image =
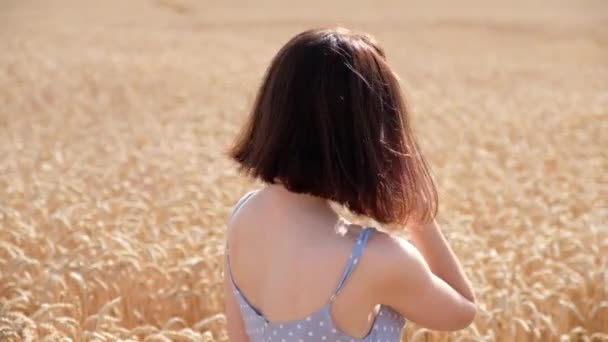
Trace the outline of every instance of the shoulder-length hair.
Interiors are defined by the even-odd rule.
[[[421,152],[410,125],[410,114],[403,97],[398,78],[387,63],[384,51],[371,36],[341,28],[329,29],[312,29],[296,35],[274,57],[265,75],[249,118],[228,154],[245,173],[269,183],[280,183],[292,192],[309,194],[337,202],[355,213],[370,217],[381,223],[408,223],[412,219],[418,222],[428,222],[436,216],[438,203],[437,191],[428,166]]]

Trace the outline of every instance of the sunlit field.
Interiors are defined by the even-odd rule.
[[[402,339],[410,341],[608,341],[608,3],[604,1],[377,1],[365,3],[348,1],[262,2],[208,1],[26,1],[0,1],[0,341],[226,341],[222,286],[225,223],[231,208],[243,193],[261,185],[239,174],[224,153],[246,115],[264,70],[274,53],[294,34],[309,27],[337,24],[370,32],[380,41],[400,76],[411,108],[415,128],[436,178],[440,195],[439,220],[473,281],[481,310],[471,328],[455,333],[436,333],[408,323]],[[395,231],[407,237],[406,228]]]

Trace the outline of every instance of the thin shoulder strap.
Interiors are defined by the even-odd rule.
[[[362,230],[357,239],[347,263],[344,272],[338,285],[336,289],[332,295],[330,299],[333,302],[345,285],[350,275],[353,271],[358,263],[361,256],[366,246],[368,241],[371,234],[375,229],[372,227],[367,227]]]
[[[231,220],[241,207],[258,191],[256,190],[246,193],[240,200],[239,200],[233,209],[230,215],[229,220]]]
[[[230,221],[242,206],[258,191],[256,190],[247,193],[243,196],[242,196],[234,207],[230,215],[228,220]],[[225,247],[226,251],[227,269],[228,272],[231,279],[232,279],[232,275],[230,263],[229,246],[229,240],[230,239],[226,238],[226,243]]]

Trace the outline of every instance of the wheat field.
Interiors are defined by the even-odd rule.
[[[472,279],[481,309],[472,327],[456,333],[436,333],[408,323],[402,339],[410,341],[608,341],[608,4],[604,1],[362,1],[254,2],[191,0],[26,1],[0,0],[0,341],[226,341],[222,285],[225,220],[235,202],[246,191],[260,184],[239,175],[224,153],[246,115],[263,72],[274,53],[295,33],[311,27],[338,24],[369,32],[378,38],[404,83],[416,131],[436,177],[440,196],[439,220]]]

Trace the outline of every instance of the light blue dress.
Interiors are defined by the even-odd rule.
[[[382,306],[377,315],[368,335],[363,338],[352,337],[338,329],[333,322],[330,312],[331,305],[346,283],[350,275],[354,270],[371,234],[376,230],[372,227],[368,227],[362,230],[356,241],[340,281],[327,304],[319,310],[299,320],[276,322],[269,321],[265,316],[248,301],[235,282],[232,276],[228,260],[228,271],[232,284],[233,292],[240,309],[247,333],[251,342],[264,342],[268,341],[283,342],[325,341],[330,342],[353,342],[357,341],[384,342],[393,342],[400,341],[401,333],[405,320],[402,316],[388,306]],[[238,202],[233,212],[234,214],[254,193],[250,192]]]

